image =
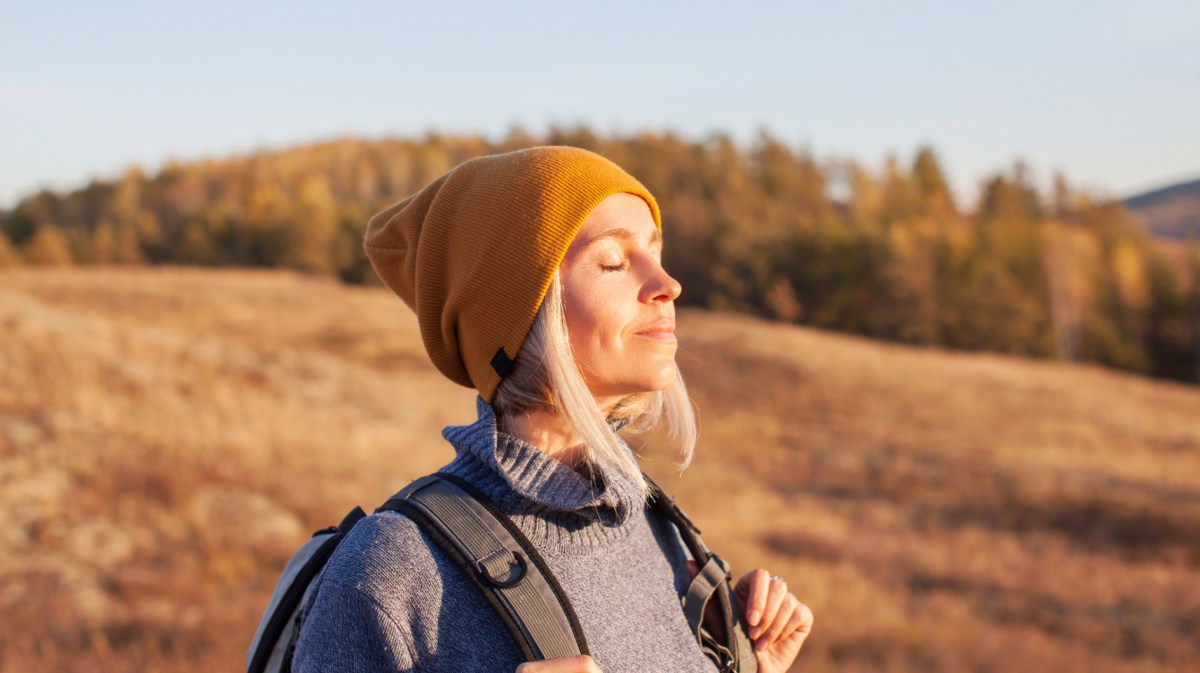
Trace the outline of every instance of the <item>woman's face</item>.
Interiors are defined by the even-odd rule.
[[[589,215],[565,255],[560,269],[566,321],[574,354],[588,387],[604,409],[629,394],[666,389],[674,382],[676,374],[675,355],[676,350],[674,301],[681,292],[680,284],[662,268],[662,239],[647,203],[633,194],[617,194],[606,199]]]

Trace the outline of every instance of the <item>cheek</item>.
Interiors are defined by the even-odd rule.
[[[565,316],[572,346],[578,356],[582,357],[609,349],[620,344],[620,317],[613,314],[612,308],[604,305],[603,297],[583,291],[564,301]]]
[[[582,355],[593,350],[600,335],[598,334],[599,326],[594,315],[578,306],[573,307],[569,305],[566,307],[566,320],[572,348],[578,355]]]

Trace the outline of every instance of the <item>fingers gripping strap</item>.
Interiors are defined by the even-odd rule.
[[[724,643],[731,658],[731,664],[730,669],[739,673],[757,673],[757,655],[746,631],[746,626],[740,613],[730,583],[726,581],[718,589],[716,593],[720,608],[726,636]],[[726,574],[726,580],[730,577]]]
[[[684,598],[684,612],[690,628],[705,651],[716,661],[723,671],[736,671],[740,673],[754,673],[757,669],[757,657],[740,615],[736,614],[736,604],[729,583],[728,565],[715,554],[710,554],[707,561],[693,579]],[[714,599],[716,601],[722,633],[708,633],[703,624],[706,609]]]
[[[689,625],[702,647],[722,670],[743,673],[757,673],[757,658],[729,583],[728,567],[718,556],[710,553],[699,535],[699,530],[675,503],[649,476],[644,475],[651,489],[650,505],[675,526],[694,561],[707,560],[693,580],[684,599],[684,612]],[[723,632],[710,634],[704,627],[703,619],[707,606],[715,597]]]
[[[572,627],[548,581],[536,564],[529,562],[520,545],[503,525],[482,505],[452,483],[437,478],[422,484],[414,483],[406,501],[418,509],[442,534],[458,548],[483,580],[483,584],[499,598],[499,602],[518,626],[535,655],[544,659],[580,655],[580,649],[572,635]]]

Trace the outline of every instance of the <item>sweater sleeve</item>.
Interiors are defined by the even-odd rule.
[[[327,578],[322,584],[302,627],[293,662],[293,670],[299,673],[342,671],[352,673],[407,673],[415,670],[415,658],[408,639],[392,618],[372,599],[354,587]]]

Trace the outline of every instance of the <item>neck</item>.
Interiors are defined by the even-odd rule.
[[[500,429],[534,446],[549,456],[573,469],[577,469],[583,463],[584,447],[571,425],[563,418],[554,412],[540,409],[526,411],[516,416],[509,416],[499,419]]]

